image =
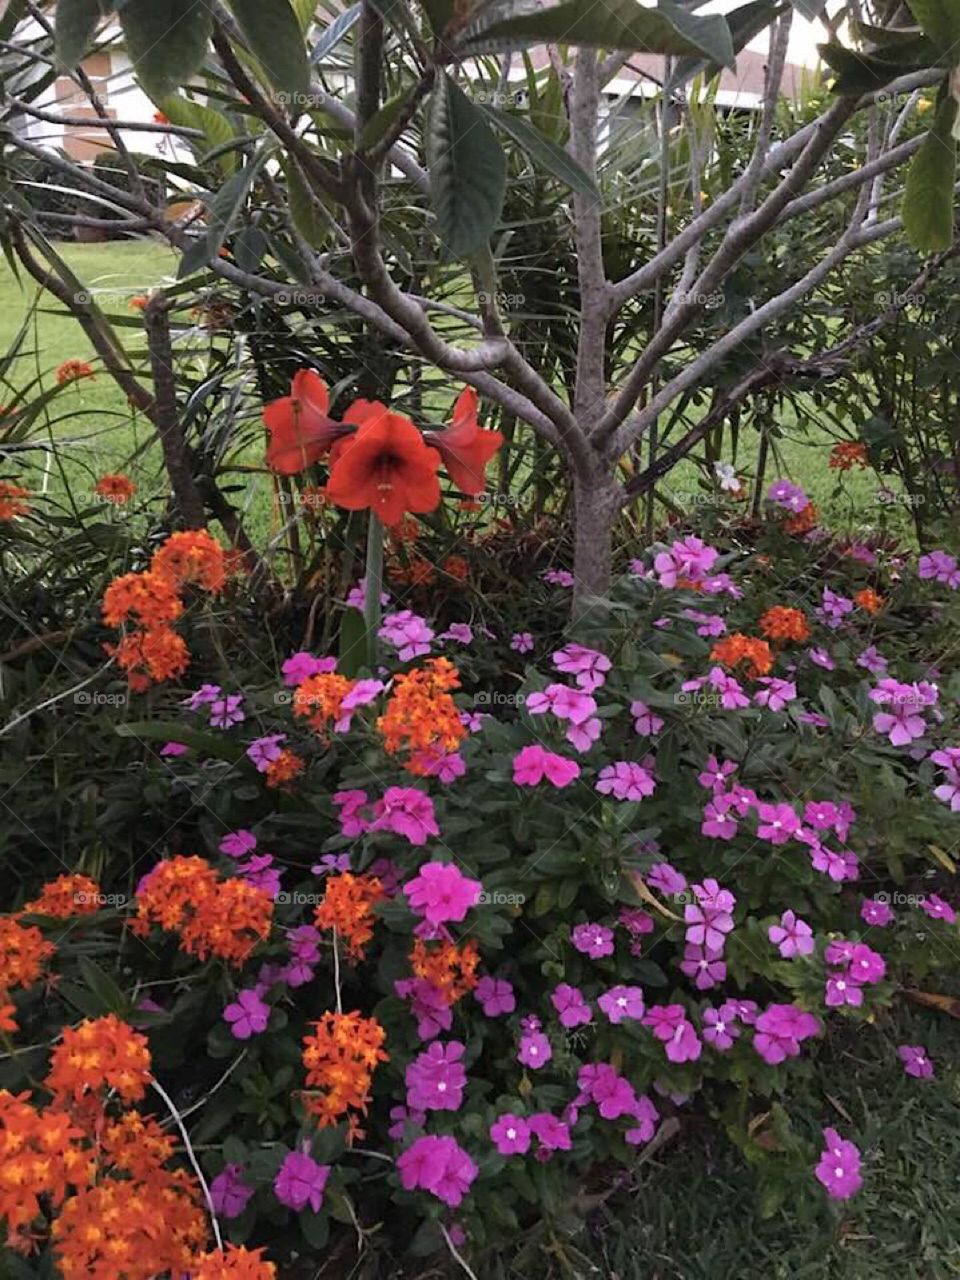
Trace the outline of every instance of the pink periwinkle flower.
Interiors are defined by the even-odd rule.
[[[526,711],[532,715],[553,714],[559,719],[576,724],[581,724],[593,717],[598,707],[593,697],[583,690],[557,683],[549,684],[542,692],[531,693],[526,699]]]
[[[230,1026],[231,1033],[237,1040],[246,1040],[265,1031],[270,1017],[270,1008],[253,989],[246,989],[239,992],[236,1000],[226,1006],[223,1012],[223,1018]]]
[[[819,647],[813,647],[808,650],[808,655],[814,664],[826,670],[831,671],[835,670],[835,664],[830,654],[825,648]]]
[[[442,992],[423,978],[398,979],[394,983],[395,994],[402,999],[409,999],[412,1013],[417,1022],[417,1033],[421,1040],[428,1041],[433,1040],[443,1032],[449,1031],[452,1025],[452,1009]]]
[[[435,1041],[406,1067],[405,1082],[407,1090],[406,1104],[410,1109],[423,1111],[438,1110],[458,1111],[463,1102],[463,1090],[466,1084],[466,1073],[461,1061],[466,1048],[460,1041],[451,1041],[445,1044]]]
[[[218,1216],[228,1220],[238,1217],[242,1214],[247,1204],[255,1193],[255,1188],[243,1181],[244,1168],[238,1163],[228,1163],[218,1175],[211,1180],[209,1189],[213,1207]]]
[[[516,1006],[514,991],[511,983],[505,980],[486,976],[479,980],[473,992],[474,998],[481,1004],[484,1014],[488,1017],[497,1017],[512,1013]]]
[[[367,792],[360,790],[349,790],[335,793],[332,798],[332,803],[339,811],[341,834],[351,839],[370,831],[370,823],[362,816],[361,811],[368,803]]]
[[[432,925],[462,921],[469,909],[476,905],[482,893],[482,885],[480,881],[468,878],[453,863],[433,862],[424,863],[415,879],[408,881],[403,890],[413,910],[424,917]]]
[[[786,803],[761,803],[757,806],[758,822],[758,838],[766,840],[775,845],[785,845],[803,824],[792,807]]]
[[[612,666],[610,658],[598,651],[575,643],[571,643],[552,655],[555,668],[565,674],[573,674],[579,687],[589,693],[603,685]]]
[[[663,728],[664,720],[651,711],[647,704],[640,700],[636,700],[631,703],[630,712],[634,719],[634,730],[638,735],[643,737],[654,736]]]
[[[709,1007],[704,1010],[703,1017],[703,1026],[701,1032],[704,1041],[717,1051],[724,1052],[731,1048],[740,1034],[735,1018],[725,1011],[727,1006],[722,1006],[719,1010]]]
[[[173,741],[164,744],[160,749],[159,756],[166,758],[178,758],[188,753],[190,749],[189,745]]]
[[[816,1177],[832,1199],[846,1200],[852,1197],[862,1186],[860,1151],[852,1142],[842,1139],[835,1129],[826,1127],[823,1131],[825,1146],[815,1170]]]
[[[572,1150],[572,1143],[568,1125],[558,1118],[547,1112],[531,1114],[528,1121],[529,1129],[537,1138],[539,1145],[537,1156],[541,1159],[547,1157],[555,1150]]]
[[[553,785],[558,788],[566,787],[580,775],[580,766],[573,761],[546,750],[537,744],[532,744],[521,749],[513,759],[513,780],[515,784],[525,786],[537,786],[545,777]]]
[[[763,688],[757,690],[754,695],[754,701],[759,705],[775,713],[779,713],[785,710],[789,703],[797,699],[797,690],[795,682],[775,677],[761,677],[758,682]]]
[[[374,819],[369,827],[369,831],[390,831],[405,838],[415,846],[423,845],[429,836],[438,836],[440,832],[435,817],[433,803],[429,796],[414,788],[406,787],[390,787],[373,808]]]
[[[286,1156],[276,1176],[274,1183],[274,1192],[280,1203],[298,1212],[309,1206],[316,1213],[322,1208],[325,1187],[330,1173],[330,1166],[319,1164],[308,1153],[293,1151]]]
[[[744,692],[742,685],[735,677],[727,673],[720,666],[714,666],[708,674],[707,681],[711,687],[717,690],[720,698],[721,706],[727,710],[741,709],[750,706],[750,699]]]
[[[522,1034],[517,1060],[526,1067],[535,1070],[544,1066],[553,1056],[551,1046],[548,1039],[541,1031],[529,1031]]]
[[[883,896],[879,896],[873,899],[864,899],[861,904],[860,913],[861,919],[867,924],[873,927],[884,927],[890,924],[895,918],[895,913]]]
[[[793,910],[787,910],[782,913],[779,924],[770,926],[768,930],[769,941],[778,947],[781,957],[785,959],[812,954],[815,948],[813,932],[809,924],[798,918]]]
[[[773,482],[768,489],[766,497],[768,501],[776,506],[795,514],[805,509],[809,503],[809,499],[803,489],[789,481],[782,478]]]
[[[644,994],[639,986],[616,985],[598,998],[598,1004],[612,1024],[616,1025],[626,1020],[641,1020],[645,1014]]]
[[[220,696],[209,703],[209,722],[211,727],[225,730],[244,721],[246,716],[242,706],[244,698],[242,693]]]
[[[619,761],[604,767],[600,772],[595,788],[601,794],[611,795],[618,800],[639,801],[653,794],[657,784],[651,767],[635,762]]]
[[[416,1140],[396,1161],[402,1184],[405,1190],[423,1189],[429,1192],[454,1209],[459,1206],[479,1172],[478,1167],[454,1138],[445,1136],[424,1136]]]
[[[281,744],[286,740],[286,734],[277,734],[257,738],[248,746],[245,753],[254,765],[258,772],[263,773],[267,771],[271,763],[280,757],[282,750]]]
[[[699,1060],[702,1050],[702,1044],[698,1037],[692,1024],[687,1020],[684,1007],[679,1004],[664,1006],[650,1006],[642,1022],[651,1028],[655,1037],[663,1043],[667,1058],[674,1063]]]
[[[699,636],[707,638],[716,638],[725,634],[727,630],[727,625],[723,618],[715,614],[709,614],[693,609],[684,609],[683,616],[696,624],[696,631]]]
[[[919,904],[921,908],[929,918],[943,920],[949,924],[954,924],[957,919],[957,914],[953,907],[951,906],[937,894],[929,894],[923,898]]]
[[[666,896],[676,896],[684,893],[687,887],[687,879],[670,864],[666,862],[653,863],[645,878],[649,887],[657,890]]]
[[[314,675],[333,672],[336,668],[337,662],[336,657],[316,657],[306,651],[299,651],[284,661],[281,668],[284,684],[288,687],[295,687]]]
[[[707,836],[731,841],[738,833],[739,827],[731,812],[736,812],[736,803],[734,797],[728,794],[719,793],[704,806],[701,833]]]
[[[707,545],[698,537],[690,536],[684,539],[676,541],[665,551],[659,553],[655,556],[653,567],[661,586],[670,589],[675,588],[679,582],[692,582],[697,583],[709,574],[719,555],[716,549]]]
[[[501,1155],[525,1155],[531,1144],[531,1131],[527,1120],[508,1112],[497,1119],[490,1129],[490,1137]]]
[[[205,682],[183,702],[192,711],[198,711],[203,707],[212,705],[221,696],[221,686]]]
[[[534,649],[535,643],[533,634],[528,632],[513,633],[508,647],[520,654],[524,654],[530,652]]]
[[[684,950],[684,957],[679,967],[684,974],[694,980],[697,990],[707,990],[724,981],[727,974],[726,964],[722,957],[723,953],[718,949],[707,948],[688,943]]]
[[[398,658],[402,663],[430,653],[435,634],[423,618],[408,610],[404,610],[384,616],[378,635],[383,640],[398,651]]]
[[[792,1004],[772,1004],[755,1018],[753,1046],[757,1053],[770,1065],[777,1065],[789,1057],[799,1057],[801,1042],[821,1031],[819,1020],[813,1015]]]
[[[918,566],[918,575],[923,580],[933,580],[954,590],[960,589],[960,571],[956,558],[945,551],[938,550],[919,557]]]
[[[595,960],[614,953],[614,939],[613,930],[597,923],[582,923],[575,926],[571,932],[571,939],[575,949]]]
[[[572,589],[575,584],[575,577],[570,571],[564,570],[551,570],[544,571],[541,575],[543,581],[551,585],[559,586],[568,589]]]
[[[257,837],[247,829],[241,829],[230,833],[222,839],[218,847],[221,852],[230,857],[237,858],[243,857],[254,850],[257,846]]]
[[[570,1029],[579,1025],[588,1024],[592,1018],[592,1013],[579,988],[566,983],[560,983],[551,994],[551,1001],[558,1014],[560,1023],[566,1028]]]
[[[903,1064],[906,1074],[919,1079],[928,1079],[934,1076],[934,1066],[925,1049],[921,1046],[902,1045],[897,1048],[897,1053]]]

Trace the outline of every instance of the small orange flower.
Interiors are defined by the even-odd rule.
[[[436,576],[433,565],[423,557],[413,556],[405,565],[398,560],[391,561],[390,568],[390,576],[397,581],[409,583],[412,587],[429,585],[434,581]]]
[[[128,502],[136,491],[136,485],[128,476],[118,473],[108,473],[101,477],[95,485],[94,492],[106,501],[114,505],[123,505]]]
[[[41,1110],[31,1105],[26,1093],[15,1095],[0,1089],[0,1222],[5,1222],[11,1235],[34,1220],[40,1213],[40,1198],[48,1198],[55,1207],[62,1202],[69,1186],[81,1186],[89,1181],[93,1173],[93,1161],[75,1145],[83,1135],[70,1116],[53,1107]],[[16,1248],[16,1242],[8,1236],[8,1245]]]
[[[855,603],[860,606],[863,610],[869,614],[874,615],[881,610],[885,602],[883,598],[873,588],[865,588],[855,594],[854,599]]]
[[[29,497],[29,490],[11,482],[5,481],[0,481],[0,522],[6,522],[27,514],[30,508],[25,499]]]
[[[864,470],[868,465],[867,446],[861,442],[840,442],[833,447],[829,459],[829,468],[848,472],[855,464]]]
[[[103,596],[102,613],[104,621],[108,626],[119,627],[128,621],[150,629],[175,621],[183,612],[183,604],[175,586],[167,576],[151,571],[140,573],[129,573],[114,579],[108,586]]]
[[[374,906],[385,897],[381,882],[376,877],[346,872],[328,877],[323,900],[315,910],[315,926],[320,929],[335,929],[346,943],[349,957],[356,962],[363,957],[366,945],[373,936]]]
[[[0,1002],[0,1032],[11,1034],[15,1033],[18,1029],[18,1025],[15,1019],[15,1006],[11,1003],[6,1003]]]
[[[295,690],[292,702],[293,715],[305,718],[316,732],[323,733],[331,723],[335,723],[341,718],[341,707],[343,699],[353,689],[355,682],[338,673],[322,673],[306,678]]]
[[[809,638],[810,632],[806,617],[801,610],[784,606],[773,606],[762,615],[759,621],[760,630],[769,640],[790,640],[800,643]]]
[[[755,679],[770,672],[773,665],[773,656],[767,641],[747,636],[742,633],[735,633],[719,642],[713,647],[710,657],[731,671],[744,662],[748,663],[746,675]]]
[[[460,686],[459,676],[455,667],[445,658],[427,660],[424,666],[396,676],[383,714],[377,719],[377,730],[382,735],[385,750],[392,755],[406,750],[413,754],[438,748],[448,752],[455,751],[467,732],[449,690]],[[414,761],[409,761],[406,767],[414,774],[419,770]]]
[[[162,111],[158,110],[153,114],[153,122],[157,124],[166,125],[170,123],[170,121],[166,115]]]
[[[168,577],[178,589],[190,583],[212,593],[220,592],[226,583],[224,548],[205,529],[173,532],[153,556],[150,567],[152,572]]]
[[[327,1012],[314,1025],[314,1033],[304,1038],[303,1063],[306,1069],[306,1085],[310,1091],[304,1095],[304,1106],[317,1119],[321,1128],[336,1124],[351,1108],[366,1114],[373,1074],[379,1063],[390,1059],[382,1047],[387,1033],[375,1018],[364,1018],[357,1011],[347,1014]]]
[[[65,919],[80,915],[96,913],[99,909],[101,893],[99,884],[89,877],[79,874],[69,874],[58,877],[45,885],[39,897],[26,904],[22,913]]]
[[[150,1078],[151,1060],[146,1038],[114,1015],[109,1014],[96,1019],[87,1019],[76,1028],[64,1027],[61,1043],[52,1051],[50,1068],[45,1084],[56,1099],[81,1101],[88,1093],[109,1087],[126,1100],[135,1100],[143,1097]]]
[[[227,1244],[225,1252],[218,1250],[193,1258],[189,1268],[192,1280],[275,1280],[277,1273],[275,1265],[262,1257],[263,1249],[248,1250],[243,1246]]]
[[[264,774],[266,785],[273,789],[289,789],[294,781],[304,771],[305,765],[304,760],[291,749],[282,749],[278,757],[267,765]]]
[[[135,295],[128,300],[128,308],[141,311],[147,306],[150,300],[149,295]]]
[[[189,667],[190,657],[188,647],[182,637],[170,627],[159,626],[143,631],[135,631],[123,637],[117,646],[106,646],[107,651],[115,654],[118,665],[127,672],[129,685],[132,690],[143,693],[152,682],[159,683],[180,676]]]
[[[460,582],[465,582],[469,575],[469,566],[466,560],[462,556],[456,555],[449,555],[442,563],[442,569],[449,576]]]
[[[56,370],[56,380],[59,385],[63,385],[83,379],[95,377],[95,372],[89,363],[76,359],[71,359],[61,363]]]
[[[47,962],[56,950],[53,944],[44,939],[43,935],[37,927],[21,924],[11,916],[0,917],[0,992],[7,992],[16,987],[28,987],[38,980]]]
[[[415,542],[420,532],[420,522],[414,517],[410,515],[405,515],[390,531],[391,540],[399,544],[411,543]]]
[[[425,980],[439,992],[448,1004],[454,1004],[477,985],[476,969],[479,963],[479,955],[475,941],[470,939],[460,949],[452,942],[442,941],[437,945],[429,945],[420,938],[414,940],[414,946],[409,958],[414,975]]]
[[[787,518],[783,522],[782,527],[785,532],[792,535],[802,535],[810,531],[816,526],[818,518],[818,512],[816,507],[812,502],[808,502],[806,506],[796,514]]]

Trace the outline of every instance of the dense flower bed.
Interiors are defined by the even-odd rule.
[[[911,557],[811,534],[802,492],[782,481],[771,490],[766,523],[726,551],[687,535],[635,562],[610,601],[556,643],[530,632],[496,635],[496,620],[473,615],[438,631],[429,620],[389,600],[380,633],[383,661],[378,670],[347,674],[332,655],[292,654],[275,680],[217,676],[176,697],[177,715],[132,726],[154,744],[149,783],[191,795],[204,814],[207,848],[171,849],[141,877],[132,900],[109,901],[94,880],[64,876],[0,925],[5,1036],[55,1046],[0,1101],[0,1207],[10,1247],[25,1252],[50,1237],[63,1275],[154,1275],[136,1213],[102,1242],[80,1230],[140,1187],[142,1215],[158,1197],[181,1197],[184,1216],[162,1248],[190,1276],[271,1274],[259,1248],[281,1263],[326,1245],[332,1227],[358,1234],[385,1220],[416,1250],[479,1255],[540,1216],[563,1218],[573,1190],[631,1165],[666,1120],[706,1103],[787,1189],[849,1199],[864,1177],[855,1135],[829,1124],[821,1145],[756,1142],[756,1121],[774,1097],[785,1112],[832,1024],[876,1020],[902,987],[955,964],[957,920],[950,889],[960,792],[955,641],[960,570],[946,552]],[[185,670],[192,592],[219,592],[225,583],[223,554],[197,535],[181,535],[106,592],[105,621],[128,629],[117,651],[138,688]],[[899,1047],[904,1070],[921,1080],[935,1073],[923,1046]],[[178,661],[153,667],[142,637],[160,628]],[[209,1253],[213,1220],[232,1250]],[[570,579],[556,569],[547,586],[562,596]],[[190,1159],[172,1172],[173,1136]]]

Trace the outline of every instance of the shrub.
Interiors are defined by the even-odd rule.
[[[723,554],[692,534],[656,549],[617,584],[610,609],[581,621],[576,637],[494,636],[479,616],[437,631],[398,602],[386,607],[378,670],[347,677],[333,658],[295,653],[276,675],[252,648],[247,672],[198,653],[203,609],[180,554],[160,549],[152,571],[173,574],[186,611],[175,623],[194,651],[197,685],[184,704],[155,689],[157,716],[121,726],[128,743],[138,740],[141,787],[197,820],[142,848],[133,894],[67,877],[3,921],[8,1028],[36,1047],[0,1062],[0,1082],[70,1116],[84,1150],[100,1082],[80,1062],[70,1097],[57,1084],[66,1047],[77,1036],[146,1035],[134,1076],[103,1077],[119,1091],[134,1078],[160,1100],[146,1126],[176,1117],[211,1188],[214,1212],[229,1242],[264,1249],[285,1268],[334,1240],[420,1256],[450,1248],[482,1262],[522,1232],[533,1242],[577,1227],[579,1192],[606,1189],[667,1121],[700,1102],[764,1170],[766,1197],[855,1194],[863,1176],[853,1133],[829,1131],[825,1151],[789,1126],[790,1111],[830,1024],[880,1021],[899,991],[953,965],[957,917],[943,890],[960,791],[955,668],[949,661],[960,578],[954,559],[837,542],[801,521],[806,496],[778,481],[762,524],[733,527]],[[64,1221],[90,1193],[72,1179],[51,1247],[63,1251]],[[904,1068],[921,1077],[931,1069],[922,1047],[905,1045]],[[567,577],[555,570],[529,597],[564,594]],[[109,623],[117,623],[127,585],[110,590]],[[21,1247],[20,1224],[7,1211],[9,1245]],[[80,1013],[94,1030],[60,1031]],[[200,567],[201,593],[222,586]]]

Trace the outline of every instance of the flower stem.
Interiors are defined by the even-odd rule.
[[[382,614],[381,599],[383,576],[383,525],[377,516],[371,511],[369,516],[365,573],[364,617],[366,632],[367,663],[372,670],[376,668],[378,657],[378,632],[380,627]]]

